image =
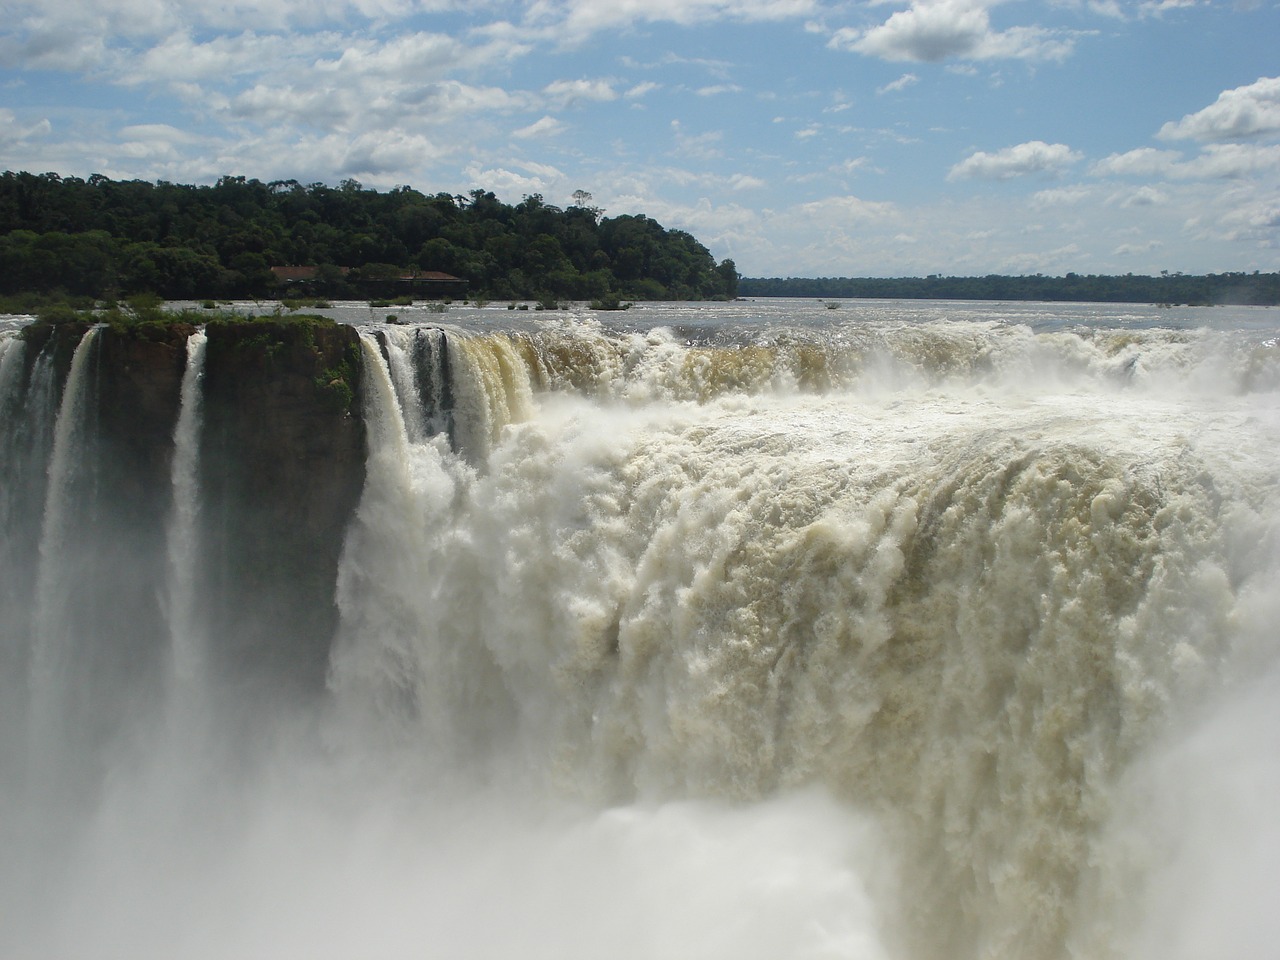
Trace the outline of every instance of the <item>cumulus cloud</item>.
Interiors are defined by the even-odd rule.
[[[1123,210],[1134,207],[1157,206],[1167,204],[1170,198],[1167,193],[1151,186],[1147,185],[1125,193],[1115,195],[1110,202],[1117,203]]]
[[[1001,32],[992,27],[987,9],[982,0],[918,0],[907,9],[893,13],[884,23],[865,31],[847,27],[835,31],[829,43],[832,48],[849,50],[891,61],[937,62],[951,58],[975,60],[1002,59],[1063,60],[1072,52],[1073,38],[1036,26],[1017,26]]]
[[[1121,154],[1114,154],[1093,165],[1091,172],[1098,176],[1120,176],[1157,177],[1164,179],[1233,179],[1271,172],[1280,172],[1280,145],[1271,145],[1236,143],[1213,143],[1205,146],[1198,155],[1190,159],[1175,151],[1164,151],[1151,148],[1141,148]]]
[[[356,176],[386,174],[412,167],[431,157],[439,155],[440,151],[432,141],[423,136],[396,131],[362,134],[348,144],[338,165],[339,174],[349,177]]]
[[[465,172],[471,182],[484,185],[499,196],[511,200],[530,195],[550,193],[553,187],[564,182],[564,175],[554,166],[522,163],[517,161],[510,165],[519,169],[510,169],[506,166],[484,167],[478,163],[469,164]]]
[[[348,43],[336,59],[319,61],[316,65],[317,69],[347,76],[369,77],[384,80],[410,81],[427,77],[439,77],[463,63],[468,52],[464,46],[452,37],[439,34],[418,32],[395,37],[387,41],[363,39]]]
[[[20,123],[11,109],[0,108],[0,146],[7,147],[33,139],[38,139],[49,135],[52,131],[52,125],[48,119],[42,119],[34,123]]]
[[[1167,176],[1182,161],[1182,155],[1175,151],[1165,151],[1144,147],[1118,154],[1113,154],[1094,164],[1090,171],[1097,176]]]
[[[114,79],[126,85],[212,81],[225,84],[229,79],[278,71],[285,65],[296,67],[333,53],[343,39],[332,34],[291,37],[275,34],[257,34],[246,31],[237,35],[216,37],[203,42],[196,42],[187,31],[170,34],[142,53],[118,56]]]
[[[1036,192],[1032,198],[1033,206],[1040,207],[1076,206],[1084,202],[1092,197],[1093,192],[1089,187],[1077,185],[1068,187],[1048,189]]]
[[[191,144],[201,142],[202,138],[190,133],[167,124],[139,124],[122,127],[119,131],[119,135],[122,139],[136,142],[174,144]]]
[[[1082,156],[1063,144],[1049,144],[1038,140],[1024,143],[992,153],[979,151],[952,167],[946,176],[949,181],[976,179],[1004,180],[1035,174],[1056,175],[1069,165],[1078,161]]]
[[[545,87],[542,92],[554,103],[563,108],[585,101],[596,102],[608,102],[616,99],[618,95],[611,82],[603,79],[556,80]]]
[[[0,60],[9,68],[79,72],[95,70],[110,58],[104,38],[105,30],[87,30],[84,24],[53,22],[41,18],[27,23],[24,28],[11,29],[10,35],[0,39]]]
[[[1177,121],[1165,123],[1157,134],[1162,140],[1191,139],[1207,142],[1247,140],[1274,136],[1280,133],[1280,77],[1261,78],[1251,84],[1222,92],[1214,103]]]

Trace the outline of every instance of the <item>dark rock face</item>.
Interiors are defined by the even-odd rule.
[[[360,338],[353,328],[300,320],[208,323],[202,397],[203,419],[199,453],[197,615],[212,669],[235,690],[253,687],[268,700],[286,691],[313,693],[322,689],[337,621],[334,590],[345,531],[364,486],[365,431],[359,399]],[[57,553],[61,594],[55,601],[74,631],[93,638],[76,654],[78,675],[127,699],[144,697],[161,682],[171,640],[166,597],[169,521],[173,513],[172,471],[190,324],[141,323],[126,327],[103,327],[87,346],[83,411],[63,489],[69,541]],[[56,415],[74,355],[89,326],[81,322],[27,327],[19,405],[0,419],[0,533],[1,623],[21,638],[31,635]],[[25,674],[27,641],[3,645],[6,669]]]
[[[110,642],[95,648],[91,687],[138,691],[157,683],[167,645],[168,625],[162,599],[167,570],[167,523],[172,507],[171,475],[174,430],[178,416],[189,326],[147,325],[133,331],[101,330],[91,361],[84,451],[94,462],[77,505],[85,514],[82,522],[95,548],[86,558],[82,589],[94,612],[95,629]]]
[[[190,327],[151,324],[123,330],[100,329],[86,342],[86,323],[29,326],[24,332],[22,399],[0,427],[0,446],[4,459],[0,531],[5,539],[0,568],[8,592],[0,599],[0,622],[10,634],[8,670],[26,676],[38,632],[56,666],[69,705],[67,722],[85,742],[102,741],[159,682],[168,641],[168,624],[162,600],[167,568],[166,525],[170,513],[173,440]],[[82,403],[65,413],[74,415],[58,478],[58,524],[49,526],[56,425],[64,400],[72,358],[84,343]]]
[[[0,668],[9,676],[25,676],[28,669],[28,642],[31,634],[38,575],[43,514],[48,484],[47,472],[61,387],[86,325],[41,326],[24,329],[19,381],[0,415],[0,629],[0,658]]]
[[[333,593],[345,531],[364,484],[365,432],[359,404],[360,341],[354,328],[293,321],[209,324],[204,383],[204,428],[200,454],[204,568],[203,577],[213,649],[221,667],[234,679],[312,690],[322,686],[338,617]]]

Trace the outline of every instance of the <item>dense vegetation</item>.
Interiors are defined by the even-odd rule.
[[[1121,276],[1068,274],[1064,277],[987,275],[983,277],[867,278],[742,278],[738,290],[743,296],[782,297],[1055,301],[1113,302],[1203,305],[1231,304],[1280,305],[1280,273],[1262,274],[1228,273],[1197,276],[1163,272],[1157,277],[1128,274]]]
[[[573,205],[561,210],[535,194],[512,206],[479,189],[465,196],[424,194],[406,186],[379,193],[349,179],[338,186],[224,177],[211,187],[185,185],[7,172],[0,174],[0,294],[48,293],[117,297],[146,292],[171,299],[265,296],[278,292],[271,265],[319,266],[315,294],[357,296],[362,278],[382,278],[407,270],[441,271],[468,280],[471,295],[500,299],[698,299],[734,297],[738,276],[732,260],[717,264],[707,249],[688,233],[669,229],[642,215],[606,218],[580,190]]]

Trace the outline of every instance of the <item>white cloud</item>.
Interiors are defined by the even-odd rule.
[[[1200,5],[1200,0],[1144,0],[1139,6],[1140,13],[1144,16],[1162,17],[1165,12],[1172,10],[1188,8]]]
[[[659,89],[661,85],[655,82],[643,82],[632,87],[625,92],[624,96],[629,99],[639,99]]]
[[[838,49],[846,49],[892,61],[938,62],[950,58],[977,60],[1000,59],[1063,60],[1073,49],[1073,39],[1036,26],[1021,26],[999,31],[993,29],[983,0],[917,0],[906,10],[894,12],[883,24],[864,31],[844,27],[833,34],[829,46]]]
[[[1089,187],[1077,185],[1068,187],[1047,189],[1036,192],[1032,198],[1032,204],[1038,207],[1075,206],[1092,198],[1093,192]]]
[[[529,7],[526,20],[528,25],[550,31],[563,43],[578,43],[601,31],[621,29],[639,23],[667,22],[685,25],[721,20],[768,21],[806,18],[817,9],[817,0],[535,0]]]
[[[1182,160],[1182,155],[1175,151],[1164,151],[1148,147],[1143,147],[1120,154],[1113,154],[1094,164],[1090,171],[1096,176],[1167,176]]]
[[[1122,176],[1159,177],[1163,179],[1230,179],[1271,172],[1280,172],[1280,145],[1268,145],[1233,143],[1213,143],[1205,146],[1198,155],[1190,159],[1175,151],[1163,151],[1152,148],[1141,148],[1121,154],[1112,155],[1095,164],[1090,171],[1097,176]]]
[[[881,220],[893,217],[896,213],[896,206],[890,202],[868,201],[852,195],[829,197],[816,201],[800,205],[799,210],[802,214],[820,221],[836,220],[841,221],[868,221]]]
[[[1160,206],[1168,203],[1170,198],[1167,193],[1149,185],[1145,185],[1128,192],[1114,195],[1108,202],[1117,204],[1123,209],[1147,206]]]
[[[150,153],[159,153],[174,154],[176,145],[186,146],[202,143],[205,139],[167,124],[143,124],[123,127],[117,132],[123,144],[135,150],[140,150]]]
[[[1125,257],[1145,255],[1153,252],[1164,245],[1159,240],[1149,240],[1143,243],[1127,243],[1117,246],[1112,252],[1113,256]]]
[[[1162,139],[1191,139],[1209,142],[1254,139],[1280,135],[1280,77],[1261,78],[1251,84],[1222,92],[1214,103],[1195,113],[1184,116],[1181,120],[1164,124],[1157,135]]]
[[[906,73],[897,79],[881,87],[877,88],[876,93],[880,95],[894,92],[898,92],[920,81],[919,78],[915,73]]]
[[[431,157],[440,155],[442,151],[430,140],[423,136],[394,131],[380,131],[359,136],[348,144],[337,168],[340,175],[349,177],[368,175],[391,174],[411,167]]]
[[[730,93],[737,93],[742,92],[742,87],[735,84],[720,84],[702,87],[695,91],[698,96],[707,97]]]
[[[1080,155],[1063,144],[1049,144],[1038,140],[1024,143],[992,153],[977,152],[951,168],[946,177],[951,181],[978,179],[1004,180],[1034,174],[1056,175],[1069,165],[1080,160]]]
[[[1201,154],[1178,169],[1177,175],[1194,178],[1236,178],[1268,173],[1280,173],[1280,145],[1265,146],[1253,144],[1226,144],[1209,144]]]
[[[723,141],[723,131],[708,131],[701,134],[686,134],[683,124],[678,120],[673,120],[670,125],[675,141],[675,153],[707,161],[718,159],[723,155],[718,145]]]
[[[1117,0],[1091,0],[1087,5],[1089,10],[1094,14],[1112,19],[1121,20],[1127,19],[1124,9]]]
[[[465,172],[471,183],[478,184],[509,201],[533,194],[547,194],[555,186],[564,181],[564,176],[557,168],[545,165],[512,163],[524,169],[524,173],[501,166],[485,168],[478,163],[467,165]]]
[[[849,158],[830,168],[831,172],[842,175],[851,175],[862,169],[868,165],[870,161],[866,156],[861,156],[854,158]]]
[[[444,35],[419,32],[396,37],[389,41],[359,40],[348,45],[336,60],[319,61],[316,65],[317,69],[347,76],[361,76],[406,82],[411,82],[428,77],[440,77],[463,62],[467,50],[453,38]]]
[[[1064,268],[1068,269],[1080,259],[1081,248],[1075,242],[1048,251],[1019,253],[1008,257],[1003,263],[1005,271],[1018,274],[1025,274],[1033,272],[1061,272]]]
[[[109,31],[85,29],[84,24],[55,22],[40,19],[27,22],[25,30],[11,30],[11,35],[0,39],[0,59],[8,69],[51,70],[73,72],[86,72],[97,68],[110,57],[103,36]]]
[[[554,103],[561,107],[573,106],[582,101],[607,102],[617,99],[618,95],[610,81],[602,79],[556,80],[543,89],[543,93]]]
[[[555,136],[565,131],[566,125],[556,118],[546,115],[533,123],[513,131],[512,136],[521,139],[541,138]]]
[[[19,123],[12,110],[6,110],[0,107],[0,147],[10,147],[27,141],[49,136],[54,129],[48,119],[40,119],[33,123]]]
[[[154,46],[136,55],[132,54],[117,57],[115,79],[129,86],[156,82],[216,81],[224,83],[231,78],[278,71],[285,65],[301,69],[311,59],[331,52],[343,41],[340,36],[332,34],[291,37],[275,34],[262,35],[246,32],[233,36],[216,37],[206,42],[195,42],[188,33],[180,32],[167,36]]]
[[[764,188],[767,185],[765,181],[757,177],[743,174],[734,174],[729,179],[728,185],[731,190],[735,191]]]

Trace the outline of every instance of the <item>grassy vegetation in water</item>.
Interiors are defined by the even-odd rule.
[[[243,344],[260,344],[274,354],[280,347],[277,336],[266,330],[267,326],[305,330],[304,341],[310,347],[315,348],[314,328],[338,326],[336,321],[319,315],[277,312],[269,315],[244,315],[230,309],[219,309],[208,301],[198,308],[166,309],[163,300],[149,293],[128,297],[122,302],[113,300],[95,301],[90,298],[49,297],[37,302],[35,298],[22,298],[22,303],[0,302],[0,308],[6,312],[35,314],[35,328],[53,325],[105,325],[118,335],[127,335],[136,339],[157,340],[167,338],[177,327],[263,325],[263,334]],[[29,309],[8,309],[21,306]]]

